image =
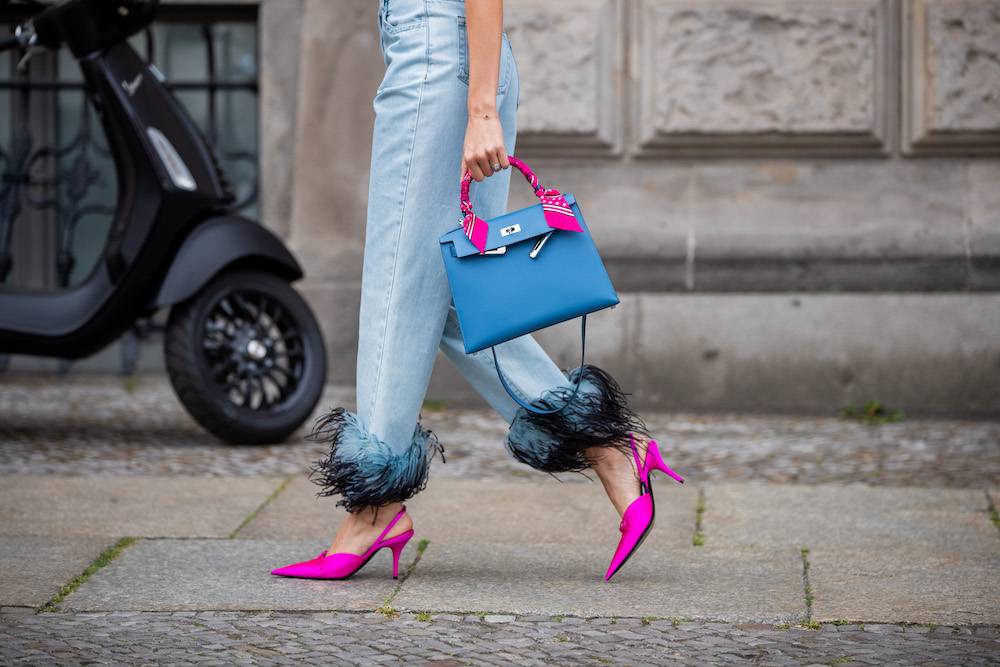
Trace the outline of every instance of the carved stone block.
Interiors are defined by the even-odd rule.
[[[521,85],[518,118],[518,152],[528,155],[557,153],[563,155],[610,154],[620,149],[621,59],[622,7],[620,0],[562,0],[558,3],[542,3],[526,0],[511,0],[505,6],[506,27],[515,55]]]
[[[904,151],[911,153],[1000,154],[1000,0],[908,0],[905,5],[904,54]]]
[[[642,0],[634,13],[633,31],[636,36],[637,136],[640,155],[883,153],[888,149],[885,141],[889,99],[887,88],[889,62],[887,0],[845,0],[838,2],[778,2],[762,0]]]
[[[384,72],[384,62],[380,56],[377,29],[377,4],[364,0],[304,0],[301,32],[298,112],[296,126],[293,205],[293,217],[288,241],[312,281],[355,281],[361,272],[369,179],[369,165],[374,117],[371,100]]]
[[[294,172],[296,123],[298,104],[299,47],[301,37],[302,0],[262,0],[259,9],[260,54],[264,54],[260,61],[260,127],[261,155],[267,159],[260,159],[260,222],[284,237],[290,232],[295,176]]]

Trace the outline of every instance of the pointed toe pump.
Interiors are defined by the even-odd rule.
[[[271,574],[288,577],[315,579],[329,579],[334,580],[347,579],[363,567],[381,548],[388,548],[392,551],[393,563],[393,578],[398,579],[399,561],[403,550],[415,532],[411,529],[390,538],[384,538],[406,511],[405,505],[390,522],[370,547],[361,555],[350,553],[329,553],[326,549],[313,559],[274,569]]]
[[[630,431],[630,443],[639,478],[640,496],[628,506],[623,514],[619,529],[621,535],[619,543],[604,578],[608,582],[641,545],[652,528],[655,516],[655,507],[650,479],[653,470],[660,470],[678,482],[683,483],[684,479],[665,464],[659,449],[658,443],[654,440],[649,440],[644,461],[640,460],[634,437]]]

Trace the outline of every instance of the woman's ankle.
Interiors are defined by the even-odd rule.
[[[331,552],[346,550],[361,554],[392,520],[403,507],[401,502],[389,505],[364,507],[355,512],[348,513],[338,529],[330,548]],[[394,537],[413,527],[412,520],[406,512],[383,537],[387,538]]]
[[[599,476],[605,473],[617,473],[621,474],[628,470],[638,483],[639,473],[636,460],[629,443],[627,435],[622,448],[606,446],[593,447],[588,450],[588,458],[593,462],[591,466]],[[644,460],[648,445],[648,441],[640,437],[635,437],[634,440],[639,458],[638,464],[641,465]]]
[[[601,480],[606,493],[619,515],[623,514],[626,508],[641,494],[639,486],[639,478],[634,459],[630,450],[627,454],[614,447],[595,447],[587,452],[593,462],[592,468]],[[636,438],[636,446],[639,452],[641,462],[644,458],[646,442]]]
[[[377,506],[366,506],[348,515],[359,524],[372,527],[385,527],[403,508],[403,503],[392,503],[387,505]],[[404,520],[405,517],[401,517],[400,521]]]

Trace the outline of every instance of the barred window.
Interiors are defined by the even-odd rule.
[[[0,283],[25,287],[52,288],[80,284],[92,270],[104,247],[117,196],[115,172],[104,133],[94,110],[85,101],[80,70],[68,49],[34,55],[23,72],[16,69],[17,52],[0,53],[0,195]],[[200,5],[160,5],[156,22],[147,30],[131,37],[130,42],[142,56],[151,59],[167,78],[166,83],[193,117],[215,151],[237,198],[231,207],[253,218],[257,215],[259,137],[257,8],[252,6]],[[9,33],[20,18],[17,6],[0,9],[0,32]],[[21,212],[12,216],[19,203]]]

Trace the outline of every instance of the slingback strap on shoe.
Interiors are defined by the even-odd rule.
[[[641,462],[633,433],[629,432],[631,450],[635,461],[636,471],[639,481],[640,491],[640,495],[644,494],[649,492],[648,487],[648,450],[649,446],[647,443],[647,453],[646,460]]]
[[[373,547],[380,542],[406,512],[405,504],[396,515],[390,521],[373,543]]]
[[[670,468],[664,461],[656,440],[650,439],[647,444],[645,459],[643,463],[643,475],[640,479],[645,481],[647,489],[649,488],[649,476],[652,470],[658,470],[666,474],[679,483],[684,483],[683,477]],[[636,450],[633,439],[631,444],[635,455],[637,456]]]

